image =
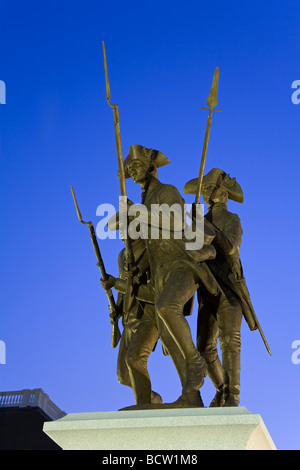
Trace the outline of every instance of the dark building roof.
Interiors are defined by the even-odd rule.
[[[60,450],[61,448],[48,436],[43,431],[43,425],[45,421],[52,421],[61,418],[67,414],[61,410],[50,400],[49,396],[40,389],[25,389],[20,391],[0,392],[0,450]]]

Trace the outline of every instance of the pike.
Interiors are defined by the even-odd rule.
[[[209,95],[207,99],[207,104],[209,108],[201,108],[201,109],[210,111],[209,112],[206,128],[201,161],[198,180],[197,190],[195,198],[195,204],[199,204],[199,202],[202,186],[203,177],[205,164],[210,134],[212,118],[212,114],[214,111],[221,112],[221,110],[212,109],[218,104],[217,96],[219,77],[219,70],[218,66],[215,70],[212,83],[211,88]]]
[[[93,245],[97,260],[97,266],[99,267],[102,279],[106,281],[108,277],[105,268],[95,233],[94,227],[91,221],[87,222],[83,221],[81,213],[76,199],[74,190],[71,184],[71,190],[77,213],[79,221],[84,224],[88,225],[90,233],[91,238]],[[110,314],[110,318],[112,326],[111,346],[114,348],[118,345],[121,335],[118,325],[118,315],[116,306],[114,298],[111,289],[107,289],[106,292],[109,303]]]
[[[111,95],[108,75],[106,55],[104,40],[103,42],[102,40],[104,64],[107,103],[113,109],[114,125],[116,144],[118,164],[118,175],[120,182],[120,189],[122,200],[127,201],[127,196],[125,178],[125,174],[123,156],[121,138],[119,113],[118,104],[111,104]],[[127,281],[126,292],[124,296],[123,309],[124,314],[128,313],[133,301],[133,270],[134,258],[131,243],[129,237],[125,233],[125,258],[127,266]],[[127,228],[128,226],[128,211],[127,213]]]
[[[204,141],[199,173],[196,193],[194,206],[196,210],[196,208],[199,203],[201,193],[204,171],[209,140],[211,127],[212,115],[213,111],[220,112],[222,111],[214,109],[218,103],[217,93],[218,89],[219,77],[219,70],[218,66],[215,70],[212,83],[211,88],[209,95],[207,99],[207,104],[208,108],[200,108],[209,111],[209,113],[206,128]],[[255,325],[255,329],[258,329],[262,339],[269,354],[271,355],[271,351],[268,344],[252,305],[249,305]],[[245,301],[247,301],[247,298],[240,288],[238,292],[239,297]],[[218,229],[212,224],[206,221],[207,225],[214,229],[218,231]]]

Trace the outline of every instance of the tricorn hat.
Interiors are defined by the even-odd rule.
[[[161,167],[165,165],[170,163],[170,161],[164,154],[159,151],[153,149],[149,149],[140,145],[133,145],[129,147],[129,151],[128,155],[124,161],[124,165],[125,177],[129,178],[130,176],[128,172],[127,167],[133,160],[138,160],[142,161],[146,163],[153,164],[155,168]]]
[[[231,177],[222,170],[214,168],[204,175],[202,183],[202,187],[208,185],[214,185],[217,187],[222,187],[226,189],[228,193],[228,198],[237,202],[243,203],[244,199],[243,192],[240,185],[237,182],[235,177]],[[187,182],[184,187],[184,194],[196,194],[198,182],[198,177]]]

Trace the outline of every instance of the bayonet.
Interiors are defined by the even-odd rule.
[[[120,122],[118,104],[111,104],[111,95],[108,75],[106,54],[104,41],[102,41],[104,64],[106,91],[106,98],[109,105],[113,110],[115,136],[117,153],[118,163],[118,175],[120,183],[120,191],[122,200],[127,202],[127,197],[124,166],[120,128]],[[123,303],[123,313],[127,315],[133,300],[133,265],[134,261],[131,243],[127,232],[124,239],[125,245],[125,256],[127,267],[127,287]],[[128,226],[128,211],[127,213],[127,228]]]
[[[113,110],[114,122],[115,135],[117,151],[118,165],[119,170],[118,174],[120,182],[120,191],[122,196],[127,198],[124,167],[123,158],[122,146],[121,141],[120,122],[118,104],[111,104],[111,97],[109,81],[108,76],[107,63],[104,40],[102,43],[103,48],[104,66],[105,74],[106,94],[106,98],[109,105]]]
[[[77,213],[79,221],[83,224],[88,225],[90,233],[91,238],[93,245],[97,260],[97,266],[99,267],[102,279],[107,280],[108,278],[97,240],[93,224],[91,221],[83,221],[81,213],[78,205],[73,187],[71,186],[71,190]],[[116,347],[120,339],[121,335],[118,325],[118,315],[116,306],[113,294],[111,289],[107,289],[106,294],[109,302],[110,318],[112,325],[112,330],[111,345],[114,349]]]

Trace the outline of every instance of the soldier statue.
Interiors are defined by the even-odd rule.
[[[101,283],[106,292],[110,307],[112,328],[112,347],[116,347],[121,337],[117,373],[120,382],[133,388],[136,406],[152,408],[158,407],[204,407],[200,391],[207,373],[216,388],[216,394],[210,406],[238,406],[240,401],[240,376],[241,324],[243,315],[252,331],[258,328],[269,352],[270,352],[252,305],[246,284],[240,259],[240,249],[242,230],[239,217],[227,210],[228,199],[243,203],[243,193],[239,184],[222,170],[215,168],[204,176],[204,170],[213,113],[218,102],[217,97],[219,69],[215,69],[211,89],[206,102],[209,110],[198,178],[188,182],[183,190],[187,194],[195,194],[192,215],[192,228],[202,231],[203,243],[196,248],[187,248],[188,235],[184,200],[175,186],[159,182],[157,169],[171,162],[162,152],[139,145],[132,145],[125,160],[123,156],[118,105],[112,103],[107,68],[105,47],[103,42],[104,65],[107,102],[113,111],[121,198],[126,205],[125,211],[127,223],[129,219],[126,179],[130,178],[142,188],[141,204],[147,210],[139,220],[141,238],[132,237],[126,225],[125,248],[119,255],[119,279],[106,273],[92,222],[83,222],[72,186],[73,197],[80,222],[88,225],[101,274]],[[146,362],[160,337],[164,353],[169,354],[178,373],[182,389],[180,397],[172,403],[162,403],[161,396],[153,392]],[[189,324],[186,318],[192,311],[195,292],[198,296],[197,346],[193,341]],[[201,194],[210,208],[198,227],[199,199]],[[159,211],[152,217],[158,207],[169,207],[167,230],[163,216]],[[219,338],[223,361],[218,358],[217,345]],[[123,335],[118,328],[118,320],[122,313]],[[116,304],[112,291],[113,286],[119,292]],[[119,230],[122,224],[119,212]]]
[[[204,201],[208,206],[208,211],[205,217],[215,231],[216,235],[212,242],[216,250],[216,257],[212,260],[208,260],[207,263],[221,287],[221,292],[216,296],[212,295],[203,284],[198,288],[198,302],[199,306],[197,326],[197,348],[206,360],[208,375],[217,389],[216,395],[210,406],[238,406],[240,399],[240,378],[241,324],[243,313],[251,329],[257,329],[256,318],[246,285],[240,258],[240,247],[242,239],[242,228],[239,216],[228,211],[227,206],[228,198],[242,204],[243,200],[243,192],[236,180],[221,170],[215,168],[203,177],[202,192]],[[185,184],[184,193],[195,194],[198,180],[194,179]],[[222,365],[218,356],[217,347],[218,337],[222,354]]]

